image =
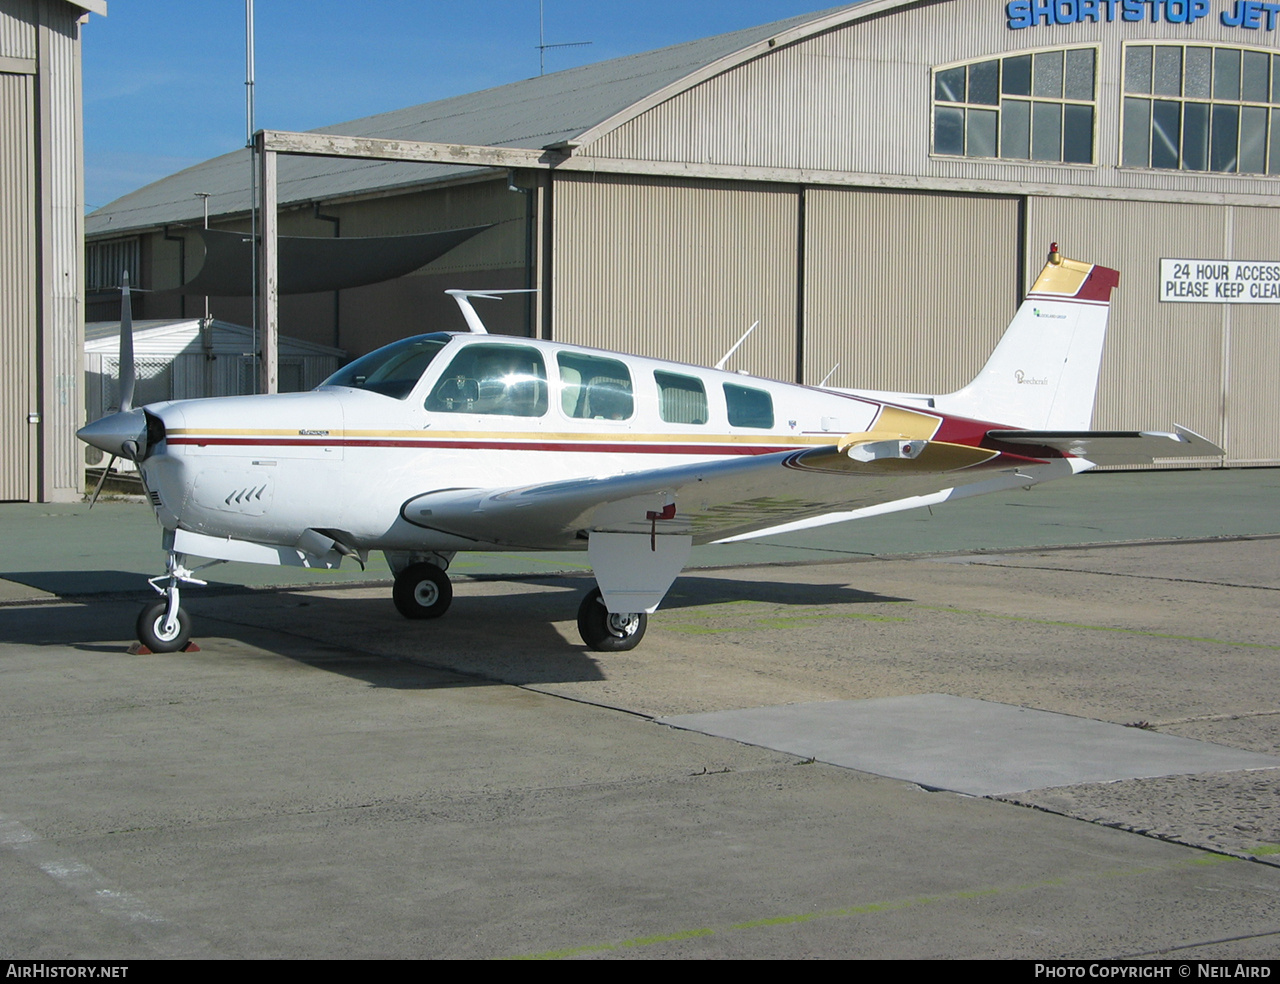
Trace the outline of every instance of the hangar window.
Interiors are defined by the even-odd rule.
[[[939,68],[933,71],[933,153],[938,155],[1064,163],[1093,164],[1094,156],[1096,49],[1089,47],[1036,52]]]
[[[1261,50],[1188,44],[1130,44],[1125,46],[1123,143],[1121,165],[1131,167],[1227,173],[1280,174],[1280,55]]]

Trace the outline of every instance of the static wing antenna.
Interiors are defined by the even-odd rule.
[[[471,302],[472,298],[499,300],[503,294],[536,293],[536,289],[467,290],[459,289],[449,289],[444,292],[453,297],[460,309],[464,319],[472,333],[487,334],[487,330]]]
[[[752,325],[719,361],[715,364],[714,368],[718,370],[724,369],[728,361],[738,349],[747,339],[759,324],[759,319]]]
[[[839,368],[840,364],[838,361],[826,375],[818,385],[820,388],[825,387],[827,383]]]
[[[128,272],[124,271],[122,281],[121,330],[119,347],[120,399],[119,409],[123,412],[132,409],[132,403],[135,387],[135,371],[131,316],[131,298]]]

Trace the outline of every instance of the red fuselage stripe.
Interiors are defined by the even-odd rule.
[[[819,445],[740,446],[722,445],[550,443],[431,441],[378,439],[348,439],[328,442],[285,438],[196,438],[180,437],[167,440],[171,445],[202,446],[224,446],[254,448],[287,447],[373,447],[427,449],[434,448],[468,450],[503,450],[670,455],[746,456],[809,450]],[[1045,458],[1069,457],[1051,449],[1041,449],[1044,457],[1038,458],[1000,448],[1000,453],[992,462],[999,461],[1002,465],[1042,463]],[[950,441],[984,447],[983,432],[976,435],[969,433],[948,435]]]

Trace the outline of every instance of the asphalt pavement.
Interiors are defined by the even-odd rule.
[[[1242,470],[1090,475],[1048,486],[771,541],[700,549],[633,654],[586,652],[572,620],[589,581],[581,555],[471,555],[455,562],[456,604],[444,619],[423,625],[398,618],[382,571],[320,573],[221,565],[208,590],[187,591],[199,652],[131,657],[132,622],[164,560],[145,504],[0,506],[0,952],[11,958],[133,960],[151,957],[316,958],[994,957],[1163,960],[1274,959],[1280,939],[1280,625],[1280,471]]]

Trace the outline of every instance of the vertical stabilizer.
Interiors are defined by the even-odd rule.
[[[935,407],[947,413],[1009,423],[1023,428],[1046,430],[1084,430],[1090,427],[1112,292],[1120,278],[1116,270],[1061,257],[1054,243],[1047,262],[988,362],[973,381],[957,392],[936,398]]]

